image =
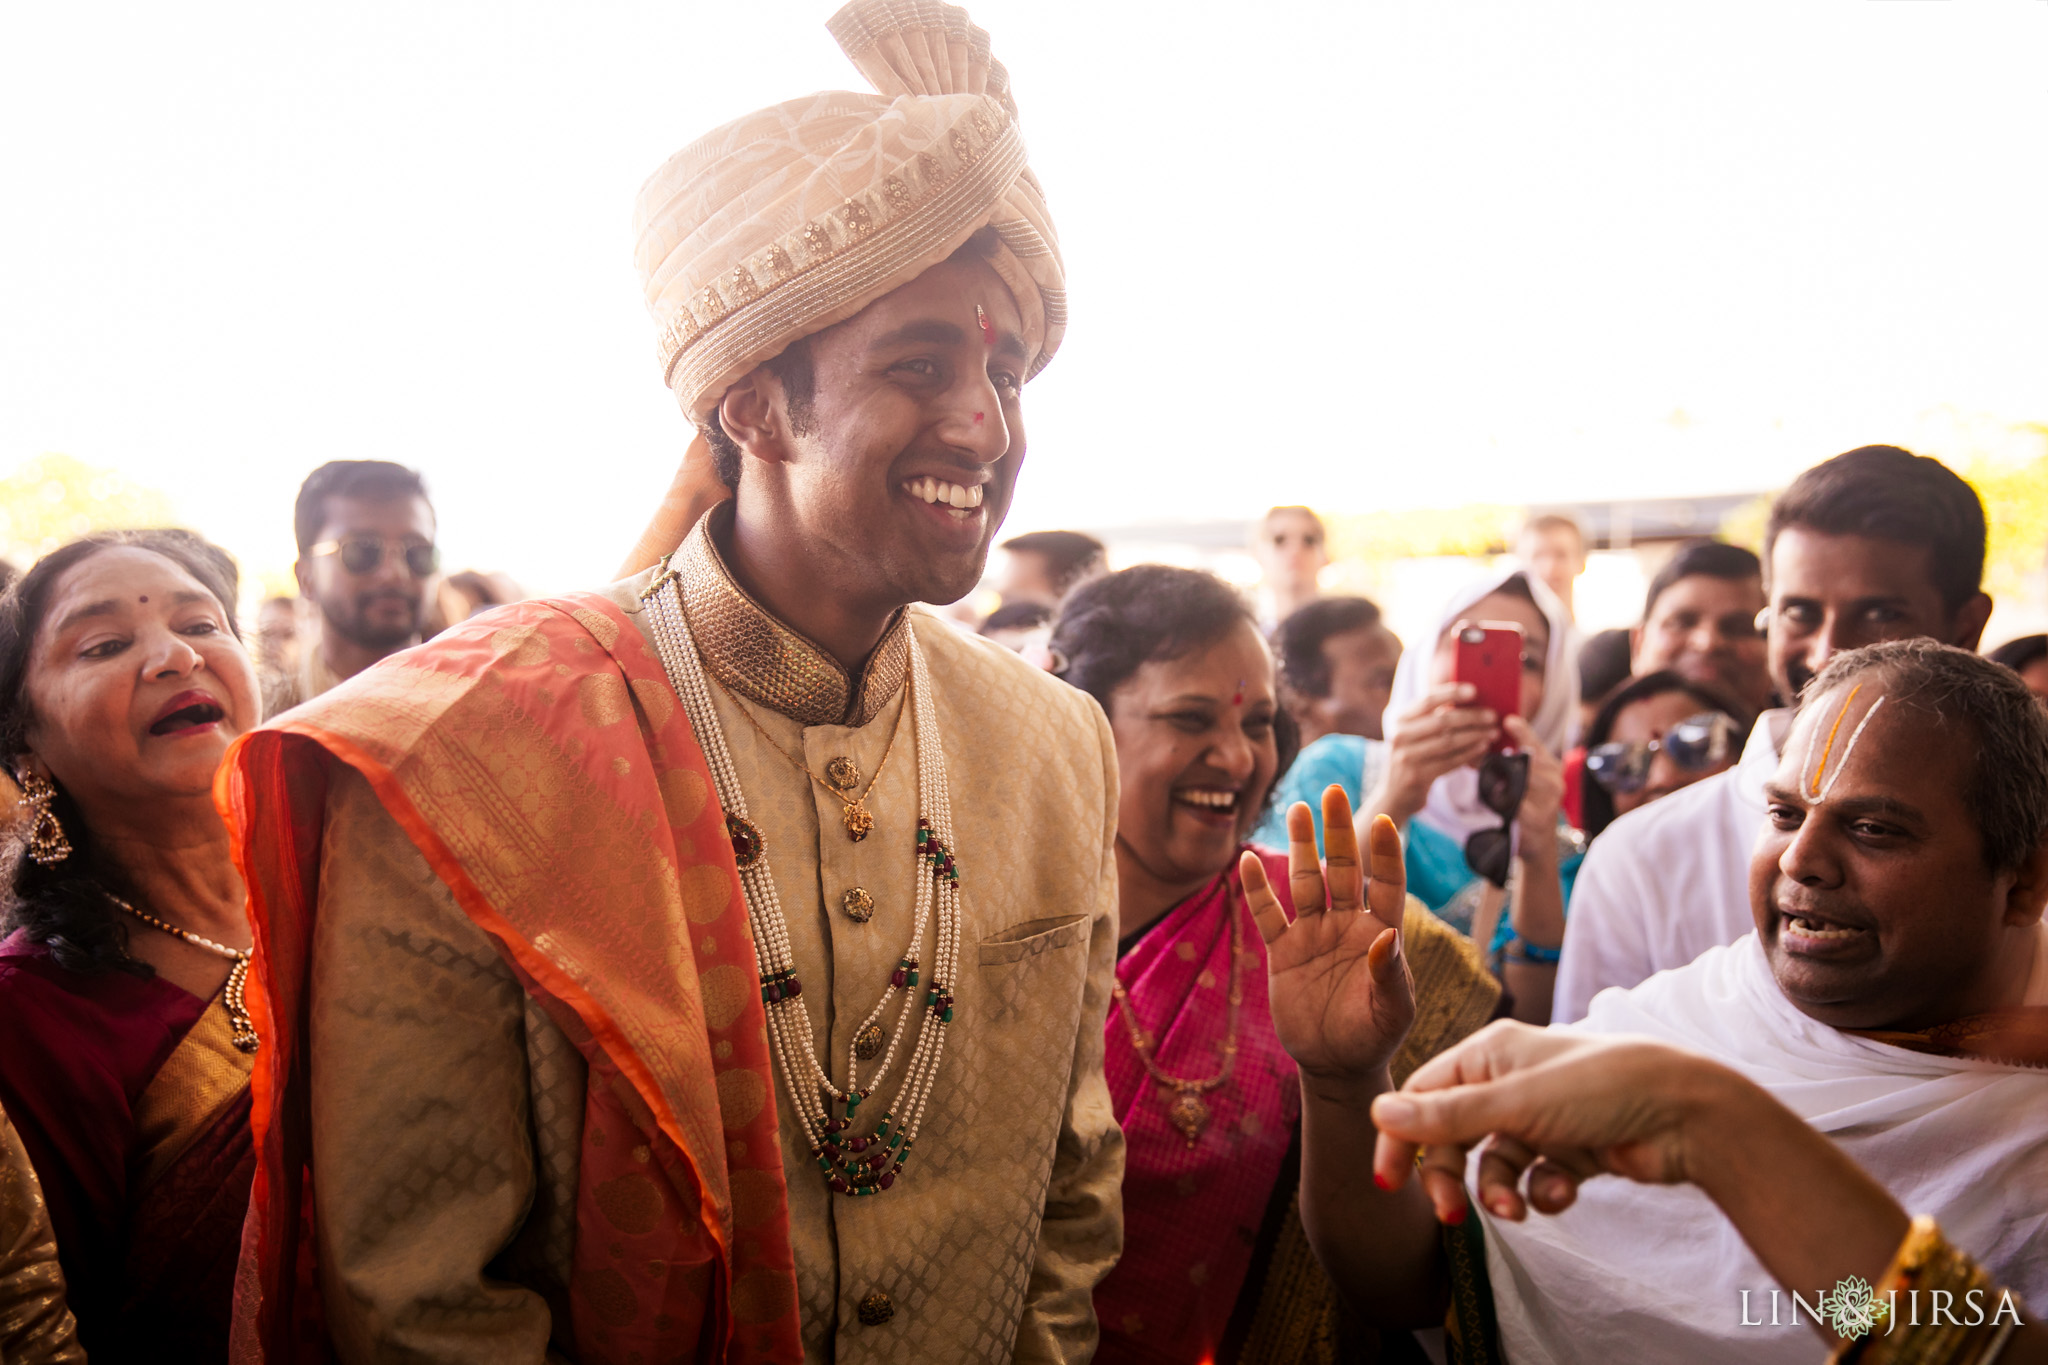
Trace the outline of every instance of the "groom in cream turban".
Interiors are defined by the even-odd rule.
[[[221,782],[259,927],[255,1009],[264,1034],[252,1120],[260,1166],[237,1290],[237,1360],[653,1361],[1085,1361],[1095,1348],[1092,1290],[1119,1253],[1122,1144],[1102,1078],[1102,1035],[1114,949],[1114,753],[1103,714],[1086,698],[912,604],[953,601],[975,586],[1022,464],[1021,389],[1057,349],[1066,315],[1059,256],[1002,67],[960,9],[902,0],[855,0],[829,27],[879,94],[819,93],[742,117],[678,152],[640,192],[637,257],[659,333],[661,372],[699,433],[678,485],[611,589],[491,612],[362,674],[239,745]]]

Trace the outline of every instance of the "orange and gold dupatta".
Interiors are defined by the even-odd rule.
[[[642,632],[607,598],[580,595],[496,609],[384,663],[235,744],[216,788],[248,886],[258,949],[249,1003],[264,1042],[251,1083],[257,1171],[237,1284],[232,1358],[241,1365],[331,1360],[319,1297],[311,1190],[306,1026],[329,763],[358,770],[443,883],[590,1064],[568,1314],[554,1332],[585,1365],[655,1359],[800,1361],[795,1277],[764,1014],[742,892],[706,760]],[[625,1263],[661,1271],[626,1281],[612,1257],[623,1249]]]

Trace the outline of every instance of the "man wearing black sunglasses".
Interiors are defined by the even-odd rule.
[[[317,623],[302,616],[298,664],[292,672],[265,679],[266,713],[272,715],[317,696],[382,659],[419,642],[429,586],[438,568],[435,515],[419,473],[390,461],[332,461],[317,468],[303,483],[295,505],[295,531],[299,555],[294,570],[303,599],[318,610]]]
[[[1986,537],[1983,504],[1969,484],[1938,461],[1886,445],[1855,449],[1807,470],[1774,502],[1766,535],[1767,605],[1762,615],[1769,671],[1777,693],[1795,704],[1805,686],[1836,653],[1878,642],[1923,637],[1974,651],[1992,606],[1980,587]],[[1733,942],[1752,930],[1746,891],[1750,852],[1765,823],[1764,786],[1774,771],[1794,712],[1784,708],[1760,716],[1736,767],[1616,820],[1590,848],[1575,886],[1553,1009],[1553,1023],[1581,1019],[1595,994],[1609,986],[1632,987],[1655,973],[1684,965],[1711,947]]]

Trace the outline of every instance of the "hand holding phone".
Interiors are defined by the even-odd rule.
[[[1454,681],[1471,684],[1476,690],[1475,706],[1490,709],[1503,718],[1520,713],[1523,637],[1522,629],[1514,623],[1491,621],[1459,621],[1454,628],[1456,636]],[[1515,747],[1504,726],[1496,729],[1493,747],[1501,752]]]

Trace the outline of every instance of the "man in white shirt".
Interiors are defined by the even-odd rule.
[[[1972,487],[1938,461],[1885,445],[1849,451],[1806,471],[1774,503],[1765,540],[1770,594],[1765,626],[1770,673],[1779,695],[1793,699],[1834,653],[1880,641],[1925,636],[1974,651],[1993,604],[1980,588],[1985,540],[1983,505]],[[1747,884],[1751,849],[1765,821],[1764,784],[1775,770],[1792,713],[1781,709],[1761,716],[1737,767],[1617,819],[1590,847],[1573,889],[1552,1018],[1557,1023],[1582,1019],[1594,995],[1610,986],[1627,988],[1751,931]]]

